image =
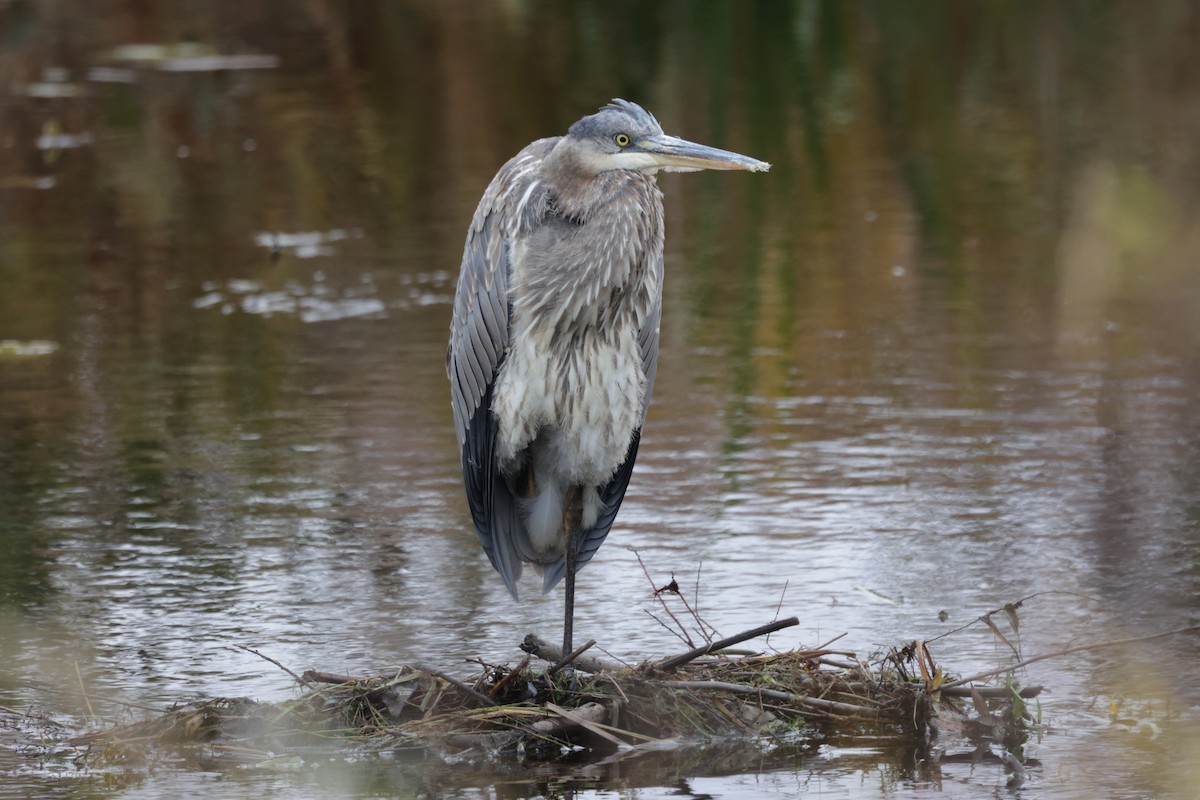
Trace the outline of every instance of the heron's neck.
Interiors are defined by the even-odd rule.
[[[562,216],[585,223],[606,201],[612,182],[596,179],[604,173],[586,151],[571,139],[563,138],[544,159],[541,170],[544,183],[553,192],[555,210]],[[653,175],[644,175],[649,181],[654,182]]]

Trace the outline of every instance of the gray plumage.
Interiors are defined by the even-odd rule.
[[[534,141],[502,167],[484,193],[468,230],[454,308],[447,364],[466,489],[477,534],[486,553],[515,599],[523,562],[543,573],[543,593],[568,576],[565,646],[569,649],[575,571],[589,561],[608,533],[628,485],[656,372],[663,279],[663,205],[654,174],[661,169],[685,171],[704,168],[766,170],[763,162],[666,136],[653,116],[632,102],[618,100],[572,125],[566,136]]]

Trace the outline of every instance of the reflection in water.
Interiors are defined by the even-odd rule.
[[[577,627],[629,661],[681,647],[658,623],[639,555],[659,584],[675,574],[724,633],[763,623],[780,607],[804,621],[778,648],[832,639],[860,653],[960,626],[985,610],[1040,591],[1022,610],[1023,652],[1196,624],[1200,597],[1200,308],[1195,11],[1188,3],[1111,4],[1082,16],[1066,5],[986,6],[810,3],[467,8],[418,3],[174,5],[136,10],[113,0],[85,18],[55,4],[0,3],[0,71],[14,88],[0,103],[0,340],[57,345],[0,352],[0,704],[81,717],[211,695],[290,696],[286,676],[233,646],[254,646],[292,668],[377,672],[412,659],[460,673],[467,657],[510,662],[525,631],[558,631],[557,596],[512,603],[474,542],[461,492],[443,368],[450,298],[467,218],[489,177],[515,150],[618,95],[645,101],[673,131],[772,160],[769,181],[664,176],[670,247],[659,376],[636,476],[609,545],[581,576]],[[215,773],[236,794],[481,796],[481,782],[518,796],[563,792],[732,797],[998,791],[1006,777],[994,761],[933,763],[884,743],[807,742],[765,753],[685,754],[589,771],[481,775],[389,762],[246,774],[215,763],[157,778],[125,795],[210,796]],[[1199,783],[1195,635],[1034,665],[1026,679],[1050,687],[1041,708],[1050,730],[1026,748],[1032,795],[1183,796]],[[179,74],[111,56],[119,46],[196,40],[227,68]],[[0,731],[0,796],[59,796],[63,777],[31,768]],[[1005,649],[980,631],[934,643],[935,655],[963,672],[1003,662]],[[278,59],[274,69],[235,69],[239,56]]]

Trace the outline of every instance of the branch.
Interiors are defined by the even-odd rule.
[[[1097,643],[1074,646],[1051,652],[1037,655],[1012,665],[991,670],[943,684],[940,688],[945,689],[952,688],[997,675],[1007,673],[1041,660],[1068,655],[1075,653],[1128,644],[1137,643],[1179,634],[1200,631],[1200,625],[1195,625],[1144,636],[1105,641]]]
[[[661,670],[670,670],[682,665],[711,652],[724,649],[744,641],[774,632],[787,627],[798,625],[798,618],[791,617],[784,620],[777,621],[695,649],[687,653],[670,658],[656,664],[654,668]]]
[[[497,701],[490,697],[479,692],[456,679],[440,671],[431,669],[424,668],[421,670],[430,675],[443,680],[450,684],[460,691],[472,697],[484,707],[489,707],[499,705]]]
[[[302,676],[298,675],[278,661],[256,650],[240,644],[235,645],[235,647],[255,655],[273,664],[288,674],[299,683],[304,686],[308,686],[309,682]]]
[[[497,697],[506,686],[528,666],[531,658],[530,655],[526,655],[517,666],[513,668],[499,681],[493,686],[489,692],[490,697]]]
[[[310,683],[321,683],[335,685],[354,683],[360,679],[351,676],[314,670],[306,670],[300,678],[302,684],[307,685]]]
[[[665,612],[678,627],[679,631],[676,635],[689,646],[695,647],[684,626],[673,613],[662,596],[661,590],[655,586],[652,578],[638,551],[634,548],[629,548],[635,555],[653,591],[655,598],[658,599]]]
[[[583,645],[564,655],[547,670],[547,674],[554,674],[570,664],[577,659],[586,651],[596,644],[596,640],[590,639]]]
[[[521,643],[520,649],[554,665],[564,657],[561,648],[547,642],[534,634],[530,632]],[[608,671],[614,671],[620,668],[620,665],[590,656],[581,656],[574,659],[572,663],[579,670],[593,674]]]

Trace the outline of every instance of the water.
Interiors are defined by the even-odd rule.
[[[629,662],[685,649],[657,620],[652,588],[674,577],[726,635],[795,612],[803,624],[770,639],[779,649],[828,641],[862,653],[962,627],[983,612],[1025,597],[1020,637],[1025,655],[1200,623],[1200,250],[1196,10],[1186,3],[1032,8],[821,4],[533,7],[371,2],[336,9],[315,1],[300,8],[266,3],[167,4],[136,14],[116,4],[80,19],[66,7],[10,3],[0,15],[0,340],[0,571],[0,706],[42,710],[65,722],[141,714],[199,696],[292,697],[287,675],[236,646],[254,647],[291,668],[377,674],[406,661],[469,673],[468,658],[513,662],[525,632],[558,635],[562,596],[540,597],[531,578],[514,604],[469,533],[443,368],[450,304],[465,225],[488,178],[511,153],[618,95],[644,102],[669,131],[772,161],[769,175],[667,175],[668,275],[658,384],[634,479],[612,536],[581,577],[577,633]],[[29,752],[9,717],[0,717],[0,797],[425,796],[848,797],[1005,794],[1006,775],[997,761],[921,763],[891,742],[830,742],[692,760],[685,754],[582,770],[468,772],[425,764],[338,759],[246,769],[219,760],[118,785]],[[1200,784],[1195,633],[1037,663],[1023,678],[1043,685],[1044,734],[1026,747],[1031,775],[1017,796],[1188,797]],[[932,642],[934,657],[963,674],[1005,663],[1007,648],[979,626]]]

